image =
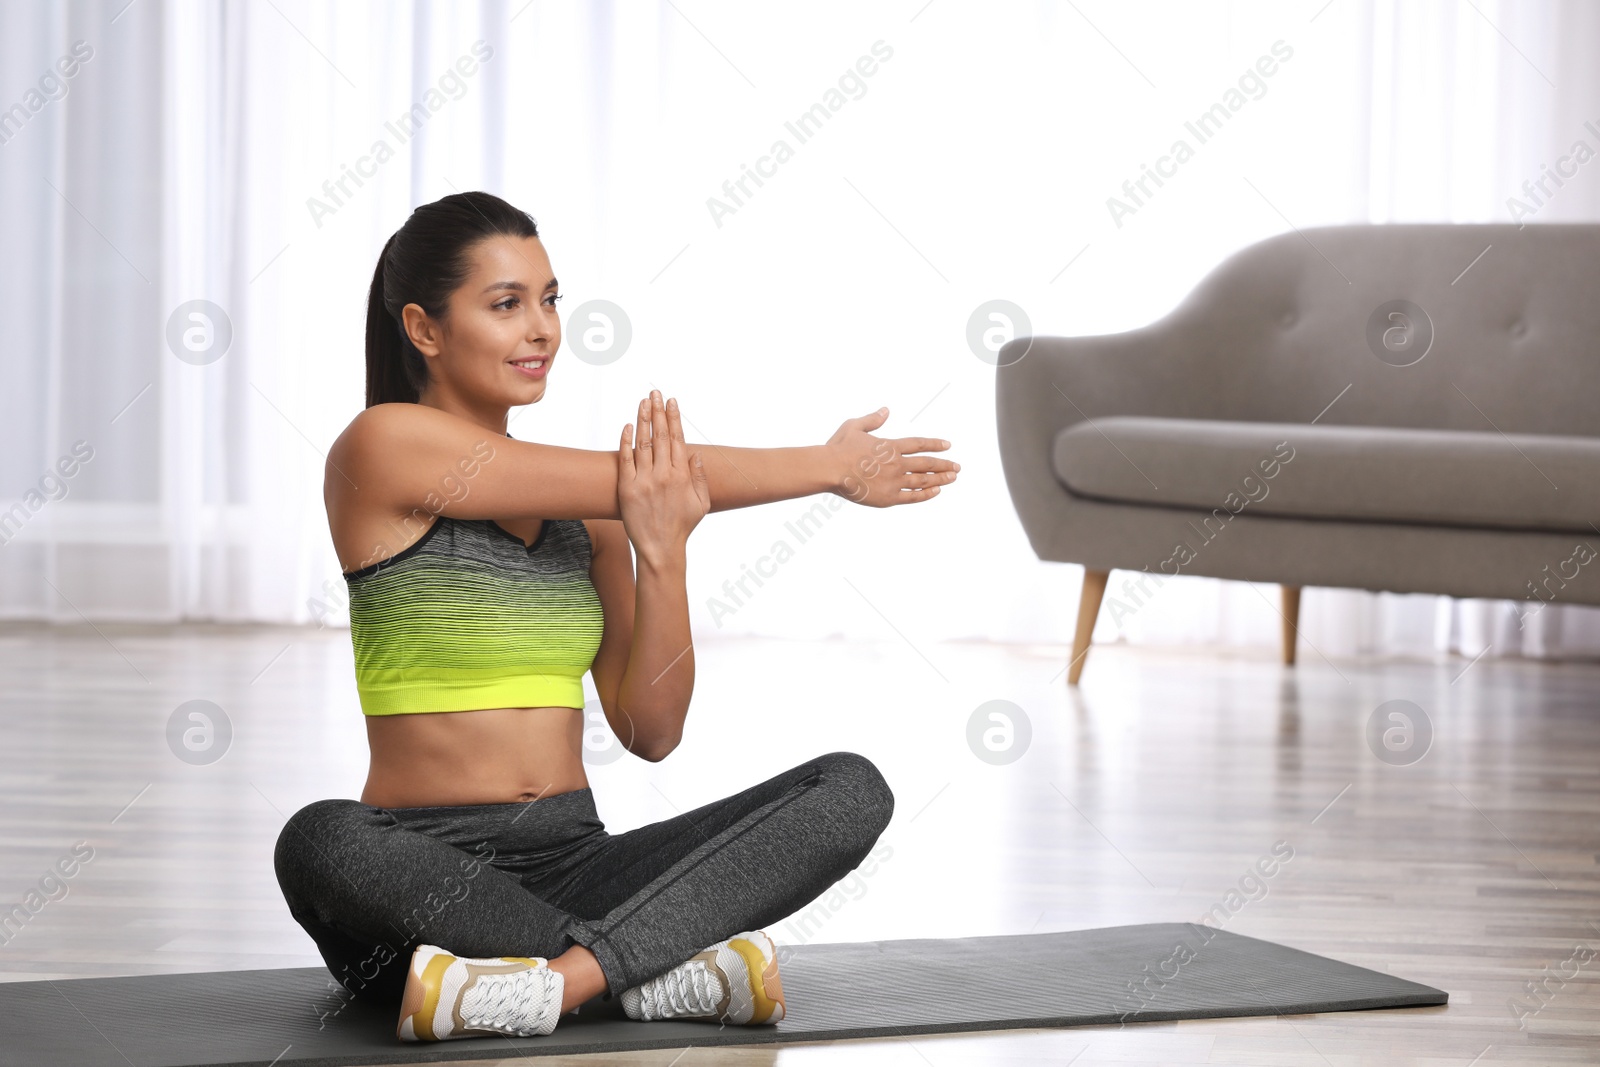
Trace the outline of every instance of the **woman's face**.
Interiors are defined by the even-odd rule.
[[[448,312],[442,321],[430,319],[419,305],[409,304],[403,309],[407,331],[428,362],[430,378],[422,399],[451,401],[475,409],[500,409],[538,402],[544,394],[551,363],[561,341],[561,323],[556,307],[559,287],[540,239],[495,235],[482,239],[469,249],[470,270],[449,300]]]

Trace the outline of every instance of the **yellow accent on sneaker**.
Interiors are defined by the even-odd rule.
[[[785,1011],[781,982],[779,978],[775,946],[765,931],[756,931],[767,947],[756,944],[747,937],[738,935],[729,941],[729,947],[740,954],[745,961],[749,977],[754,1006],[749,1025],[780,1022]]]
[[[437,1009],[445,971],[455,959],[442,951],[427,957],[424,969],[419,973],[415,965],[422,946],[413,955],[402,1003],[401,1014],[396,1033],[401,1040],[422,1041],[435,1041],[433,1022]],[[406,1024],[408,1020],[412,1023],[408,1035]]]

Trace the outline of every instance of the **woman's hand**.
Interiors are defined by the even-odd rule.
[[[833,491],[849,500],[869,506],[884,507],[930,499],[938,494],[941,486],[955,480],[959,464],[947,459],[912,454],[949,449],[949,442],[941,439],[914,437],[891,439],[876,437],[869,432],[881,426],[888,418],[888,408],[881,408],[877,412],[845,421],[826,444],[838,453],[845,472],[841,486]]]
[[[697,455],[692,457],[685,442],[676,398],[663,405],[658,389],[640,403],[637,427],[624,425],[618,455],[618,503],[625,529],[640,558],[658,566],[681,559],[688,536],[711,507],[708,479]]]

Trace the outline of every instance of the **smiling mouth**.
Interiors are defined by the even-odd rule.
[[[539,372],[544,370],[549,364],[549,357],[538,357],[528,360],[511,362],[512,366],[525,372]]]

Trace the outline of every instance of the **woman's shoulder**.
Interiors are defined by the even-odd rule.
[[[438,409],[415,403],[403,402],[390,402],[370,406],[359,412],[346,426],[334,443],[335,448],[342,447],[347,450],[371,446],[389,446],[397,443],[405,437],[423,434],[462,420]]]
[[[383,472],[395,469],[448,468],[460,461],[481,460],[493,455],[498,437],[468,420],[430,406],[406,402],[377,403],[359,412],[333,442],[328,451],[330,473],[341,472],[348,476],[355,470]]]

